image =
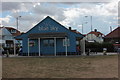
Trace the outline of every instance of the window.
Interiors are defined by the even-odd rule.
[[[49,45],[48,40],[43,40],[43,42],[44,46],[48,46]]]
[[[70,42],[69,39],[65,40],[67,39],[63,39],[63,46],[67,46],[65,45],[70,46]]]
[[[76,45],[79,45],[79,41],[76,41]]]
[[[29,41],[29,46],[31,47],[35,46],[35,42],[33,41]]]
[[[66,42],[64,38],[63,41],[63,46],[65,46]]]
[[[43,41],[43,45],[46,46],[54,46],[54,40],[52,39],[46,39],[44,40]]]
[[[49,44],[50,46],[54,46],[54,40],[50,39],[52,40],[49,40]]]
[[[43,42],[44,46],[54,46],[54,40],[52,39],[47,39],[43,40]]]
[[[15,29],[11,29],[11,33],[16,33],[16,30]]]

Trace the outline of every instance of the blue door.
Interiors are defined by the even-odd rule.
[[[50,54],[48,55],[53,55],[54,53],[54,39],[41,39],[41,52],[43,55]]]

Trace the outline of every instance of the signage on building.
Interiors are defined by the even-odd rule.
[[[70,42],[69,39],[63,39],[63,46],[70,46]]]
[[[51,27],[45,27],[41,26],[43,27],[39,27],[39,31],[58,31],[58,27],[53,27],[55,26]]]

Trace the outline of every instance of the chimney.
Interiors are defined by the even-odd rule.
[[[71,26],[70,28],[69,26],[69,30],[72,30]]]
[[[94,29],[94,32],[97,32],[97,29]]]

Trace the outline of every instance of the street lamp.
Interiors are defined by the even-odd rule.
[[[82,22],[82,35],[84,30],[83,28],[84,24],[87,24],[89,22]],[[87,17],[89,16],[85,16],[83,17]]]
[[[90,20],[91,26],[91,32],[93,27],[92,24],[92,16],[90,16]],[[87,18],[89,16],[84,16]]]
[[[14,55],[16,55],[16,40],[14,38]],[[18,21],[21,16],[17,16],[19,17],[16,17],[16,21],[17,31],[18,29]]]
[[[91,26],[91,33],[92,31],[92,27],[93,29],[92,22],[92,16],[90,16],[90,20]],[[91,35],[91,41],[92,39],[92,33]],[[87,18],[89,16],[84,16]]]
[[[81,42],[82,44],[82,52],[84,56],[85,54],[85,40],[84,39],[80,41],[83,41]],[[83,29],[84,31],[83,27],[85,23],[86,24],[89,22],[82,22],[82,35],[83,33]],[[86,17],[85,15],[84,17]]]
[[[86,24],[89,22],[86,22],[82,23],[82,35],[83,33],[83,29],[84,31],[83,27],[85,23]]]
[[[90,16],[91,20],[91,32],[92,30],[92,16]]]
[[[16,17],[16,21],[17,29],[17,31],[19,26],[18,25],[18,21],[20,17],[21,19],[21,16],[17,16],[19,17]]]

